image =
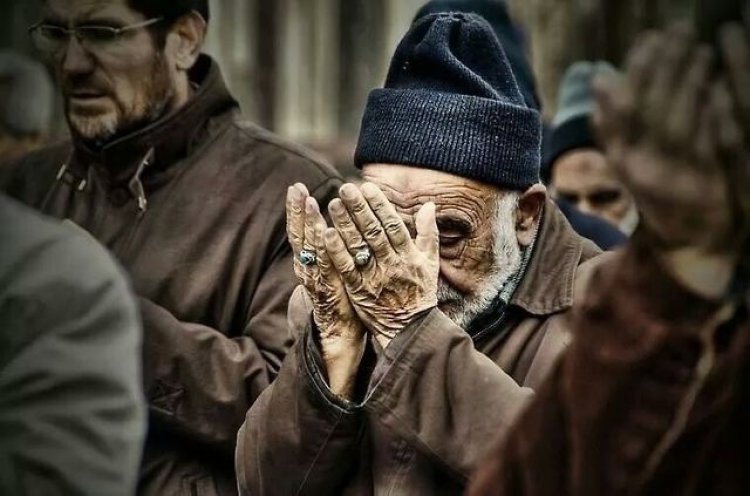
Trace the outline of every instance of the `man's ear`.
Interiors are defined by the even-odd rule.
[[[172,27],[167,37],[165,48],[167,52],[175,62],[178,71],[187,71],[191,69],[196,62],[202,50],[205,38],[207,27],[207,23],[199,13],[194,11],[179,18]]]
[[[541,184],[535,184],[523,193],[519,199],[518,204],[516,223],[516,228],[517,238],[520,246],[525,247],[530,246],[533,241],[536,228],[540,220],[547,197],[547,189]]]

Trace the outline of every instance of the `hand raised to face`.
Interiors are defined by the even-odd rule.
[[[608,159],[631,191],[641,212],[644,228],[663,246],[671,249],[694,248],[710,254],[735,256],[738,217],[730,185],[729,164],[723,160],[728,148],[734,147],[738,131],[737,122],[732,113],[727,86],[723,78],[712,78],[715,55],[709,47],[698,45],[690,30],[683,26],[664,33],[651,33],[642,39],[631,52],[627,65],[627,77],[623,80],[597,81],[595,85],[598,107],[595,117],[595,123],[605,146]]]
[[[336,228],[328,228],[324,234],[325,247],[335,268],[341,276],[354,309],[366,327],[384,348],[422,312],[437,305],[437,287],[439,267],[439,239],[435,216],[435,205],[431,203],[424,204],[415,217],[417,236],[412,240],[406,225],[381,190],[373,184],[367,182],[359,188],[348,183],[340,189],[341,198],[330,202],[329,213]],[[362,256],[369,251],[371,257]]]
[[[288,238],[294,252],[294,270],[300,282],[307,290],[313,302],[313,317],[318,330],[322,354],[326,364],[330,387],[333,392],[343,397],[348,397],[352,390],[364,341],[365,331],[348,298],[343,282],[331,263],[326,251],[323,238],[327,225],[320,211],[316,200],[310,196],[304,185],[296,184],[288,189],[286,206]],[[315,259],[308,264],[302,263],[301,258],[304,251]]]

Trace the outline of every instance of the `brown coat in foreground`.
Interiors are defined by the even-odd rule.
[[[531,496],[706,495],[726,496],[750,494],[750,326],[747,320],[748,296],[734,319],[718,327],[724,309],[683,290],[655,263],[653,253],[633,245],[614,263],[598,268],[590,283],[599,289],[574,317],[575,341],[505,443],[483,464],[470,492],[472,496],[486,495]]]
[[[553,204],[547,204],[534,256],[508,310],[476,342],[438,310],[432,310],[403,333],[377,358],[370,349],[362,364],[370,363],[370,373],[362,375],[361,404],[346,403],[331,394],[324,380],[318,347],[311,338],[311,318],[301,290],[290,304],[290,326],[301,336],[288,356],[275,383],[265,391],[251,409],[238,439],[237,464],[238,478],[242,494],[265,495],[461,494],[471,473],[493,442],[506,431],[552,366],[569,339],[563,320],[573,304],[574,284],[584,262],[598,253],[594,245],[576,235]]]
[[[150,420],[139,493],[163,496],[177,494],[237,494],[232,462],[237,433],[252,402],[274,378],[292,341],[286,325],[286,306],[296,284],[285,229],[284,199],[288,185],[303,181],[322,205],[335,194],[339,182],[333,170],[308,156],[305,152],[240,119],[237,104],[227,92],[216,64],[203,55],[192,72],[193,81],[200,86],[192,100],[176,113],[94,152],[81,143],[63,145],[37,153],[20,163],[0,186],[11,195],[51,216],[71,219],[107,247],[128,271],[139,298],[144,324],[144,364],[145,386],[150,408]]]

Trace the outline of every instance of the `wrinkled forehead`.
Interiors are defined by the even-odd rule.
[[[430,200],[435,203],[439,211],[459,210],[466,212],[472,212],[474,216],[483,217],[485,212],[491,212],[501,191],[495,186],[444,172],[409,166],[386,164],[370,164],[363,167],[363,179],[378,185],[400,212],[407,215],[414,214],[419,207]]]
[[[138,23],[145,19],[143,15],[130,7],[127,0],[44,0],[41,13],[43,21],[53,21],[60,24],[69,25],[75,25],[84,22],[100,22],[106,24],[115,24],[124,25]]]

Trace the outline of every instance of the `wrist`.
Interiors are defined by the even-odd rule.
[[[321,353],[326,369],[329,389],[336,395],[345,399],[350,399],[354,392],[354,388],[359,368],[366,346],[366,336],[363,334],[359,336],[321,335],[320,339]]]

